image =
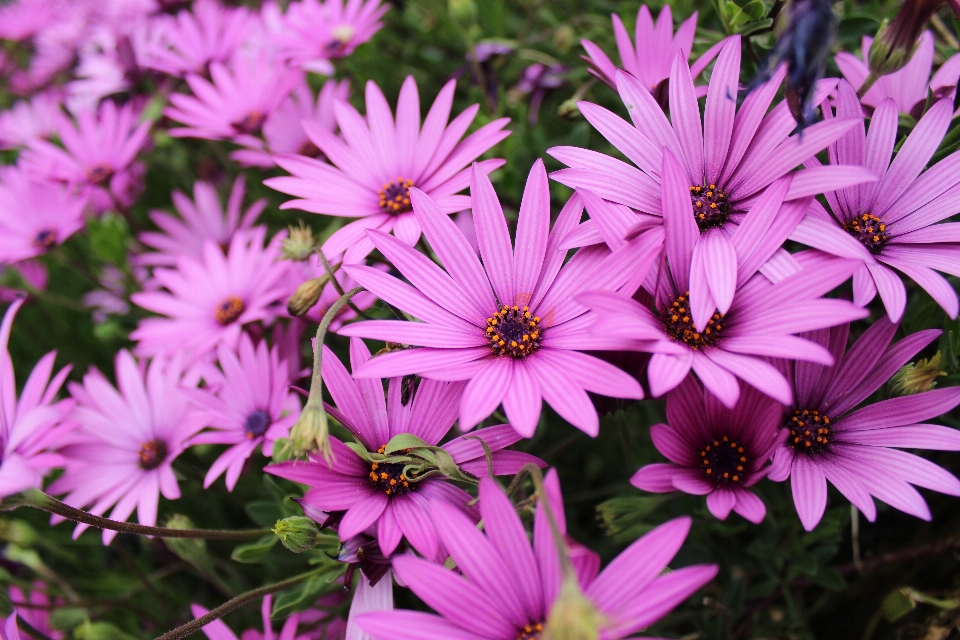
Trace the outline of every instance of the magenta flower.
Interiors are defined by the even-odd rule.
[[[283,57],[306,70],[332,76],[333,66],[329,61],[347,56],[358,46],[369,40],[382,26],[381,19],[390,6],[381,4],[381,0],[327,0],[322,3],[317,0],[300,0],[290,4],[285,14],[280,20],[280,28],[274,36],[274,42]]]
[[[641,264],[639,284],[656,257],[660,241],[659,229],[629,247],[630,251],[612,254],[603,248],[586,251],[563,266],[566,251],[557,246],[577,222],[582,211],[579,197],[570,198],[550,233],[550,192],[542,161],[536,161],[529,175],[521,202],[515,252],[498,198],[486,174],[475,164],[471,190],[471,206],[480,247],[480,260],[456,225],[433,200],[415,188],[412,195],[416,218],[446,271],[400,241],[374,229],[368,232],[372,241],[414,287],[366,266],[352,265],[343,268],[364,287],[421,322],[377,320],[356,323],[339,330],[339,334],[384,340],[421,347],[379,355],[355,373],[361,377],[389,377],[415,374],[438,380],[468,381],[460,403],[460,429],[468,430],[492,413],[502,401],[510,425],[526,438],[536,430],[544,400],[570,423],[594,437],[599,431],[599,418],[587,391],[613,397],[640,399],[644,394],[636,379],[610,364],[580,351],[597,347],[590,334],[584,307],[572,299],[587,287],[614,290],[624,285],[631,274],[621,264]]]
[[[30,142],[36,139],[48,138],[56,132],[57,120],[61,113],[61,97],[57,91],[51,90],[35,94],[29,101],[22,100],[15,103],[10,109],[0,112],[0,149],[28,146]]]
[[[485,531],[479,532],[472,521],[446,504],[433,504],[431,512],[442,543],[456,563],[459,573],[412,555],[402,555],[393,561],[398,578],[439,615],[416,611],[396,610],[357,617],[358,625],[379,640],[403,640],[414,630],[418,640],[522,640],[539,638],[559,594],[562,578],[558,552],[542,505],[537,505],[532,545],[513,505],[491,478],[483,478],[480,487],[480,507]],[[716,565],[698,565],[662,573],[681,546],[692,524],[689,518],[679,518],[663,524],[634,542],[601,572],[579,576],[583,593],[605,619],[599,635],[600,640],[614,640],[630,636],[660,619],[716,575]]]
[[[285,101],[281,103],[264,123],[262,132],[264,141],[245,138],[243,142],[247,147],[231,153],[231,157],[244,165],[271,168],[275,166],[272,154],[293,154],[324,159],[319,149],[308,137],[302,121],[306,120],[333,134],[337,127],[334,109],[335,102],[348,100],[350,93],[349,81],[329,79],[323,84],[315,102],[309,86],[305,82],[297,87]]]
[[[667,86],[661,87],[661,83],[670,77],[672,64],[679,53],[686,61],[691,54],[698,18],[696,11],[674,31],[672,12],[669,4],[665,4],[660,12],[655,25],[649,7],[641,5],[637,15],[635,39],[635,46],[621,20],[615,13],[611,15],[621,65],[617,67],[597,45],[588,40],[580,40],[588,55],[582,57],[588,63],[590,72],[612,88],[617,89],[616,72],[618,68],[627,71],[644,87],[666,104],[666,95],[658,95],[658,88],[663,93]],[[726,41],[722,41],[713,46],[697,59],[690,70],[691,78],[697,78],[717,55]],[[697,88],[698,96],[706,95],[706,86]]]
[[[762,501],[748,489],[768,474],[771,467],[764,466],[786,434],[779,428],[782,406],[749,386],[741,384],[739,400],[732,409],[728,409],[711,394],[705,392],[692,376],[687,376],[667,397],[667,424],[652,425],[650,432],[654,445],[671,462],[650,464],[637,471],[631,479],[631,484],[643,490],[660,493],[678,490],[695,495],[706,495],[707,507],[715,517],[724,521],[732,510],[755,524],[764,520],[766,510]]]
[[[221,344],[218,349],[219,369],[210,364],[202,363],[200,371],[207,386],[202,389],[188,389],[184,391],[200,410],[197,419],[212,430],[196,435],[189,444],[222,444],[231,445],[211,466],[204,480],[204,488],[208,487],[226,471],[226,487],[232,492],[247,459],[260,446],[264,456],[271,457],[274,440],[286,436],[299,415],[300,404],[296,396],[289,391],[290,375],[286,361],[281,361],[277,347],[270,349],[263,340],[255,348],[249,335],[243,333],[236,352]]]
[[[783,412],[783,426],[790,431],[786,441],[775,453],[769,478],[780,482],[790,476],[795,506],[805,530],[812,530],[823,516],[827,500],[827,479],[872,522],[877,516],[872,496],[908,514],[930,520],[931,514],[923,498],[911,485],[960,496],[960,480],[924,458],[894,448],[960,451],[960,432],[953,428],[921,423],[951,410],[960,403],[960,387],[945,388],[882,401],[854,410],[912,357],[941,334],[938,330],[920,331],[890,345],[898,326],[884,317],[872,324],[845,354],[850,326],[844,325],[808,334],[808,338],[832,352],[836,363],[832,366],[780,363],[795,389],[795,401]]]
[[[163,232],[150,231],[139,234],[139,240],[156,251],[141,254],[136,257],[138,264],[174,266],[181,257],[202,259],[204,243],[211,241],[223,248],[227,248],[236,234],[249,232],[266,205],[266,201],[262,199],[256,201],[240,214],[245,191],[244,178],[240,175],[234,183],[224,212],[215,186],[205,181],[195,181],[193,202],[181,191],[174,191],[171,196],[174,206],[180,214],[179,218],[163,211],[151,211],[150,218]]]
[[[5,271],[10,270],[18,272],[17,278],[23,278],[28,285],[37,290],[44,291],[48,283],[48,274],[45,266],[38,259],[31,259],[8,265],[0,264],[0,281],[9,279]],[[0,302],[13,302],[25,296],[26,292],[11,286],[0,285]]]
[[[83,196],[71,194],[64,185],[37,182],[29,178],[24,172],[13,167],[5,167],[0,170],[0,263],[13,263],[44,254],[83,227],[84,223],[83,215],[87,202]]]
[[[188,74],[185,79],[193,95],[175,94],[170,95],[171,106],[164,110],[165,115],[187,126],[171,128],[168,133],[175,137],[193,137],[217,140],[231,140],[240,144],[256,145],[265,121],[303,78],[301,73],[286,68],[270,59],[262,52],[256,55],[238,51],[228,63],[211,62],[209,66],[210,80],[195,74]]]
[[[9,585],[9,596],[18,616],[39,632],[52,640],[61,640],[65,634],[61,631],[52,627],[50,623],[51,612],[57,608],[65,606],[62,598],[52,599],[47,593],[48,585],[40,581],[34,581],[32,590],[21,589],[18,585]]]
[[[470,495],[437,474],[418,479],[405,477],[403,463],[366,462],[355,450],[331,437],[332,458],[329,463],[316,454],[307,462],[287,462],[267,466],[266,472],[312,487],[303,496],[304,507],[327,512],[347,511],[337,527],[341,540],[347,540],[374,526],[383,555],[390,556],[404,538],[425,557],[437,557],[438,540],[431,524],[430,506],[438,502],[448,502],[458,510],[473,515]],[[381,380],[353,379],[330,349],[324,346],[322,377],[336,405],[326,409],[354,435],[367,452],[382,454],[393,437],[410,433],[434,447],[448,433],[457,417],[458,400],[463,388],[463,383],[422,380],[409,401],[403,404],[405,382],[399,377],[389,380],[389,392],[385,398]],[[526,463],[543,463],[538,459],[526,453],[500,450],[520,439],[508,425],[498,425],[449,441],[441,446],[462,470],[482,477],[489,472],[481,439],[491,449],[493,472],[498,475],[516,474]],[[370,353],[361,340],[351,340],[351,365],[355,371],[370,359]]]
[[[32,488],[39,488],[46,471],[63,465],[62,457],[50,451],[72,429],[71,425],[62,423],[64,416],[73,408],[73,400],[56,401],[56,396],[70,371],[68,365],[51,378],[56,352],[50,352],[37,363],[22,389],[18,400],[12,361],[7,348],[14,318],[24,299],[15,300],[7,309],[0,325],[0,455],[0,497],[5,497]]]
[[[79,189],[80,193],[90,198],[91,203],[99,213],[117,204],[124,207],[132,204],[142,187],[143,166],[134,159],[147,143],[150,126],[149,122],[136,123],[137,115],[131,102],[121,107],[109,100],[102,103],[98,111],[84,110],[78,114],[76,123],[62,115],[58,120],[57,131],[63,148],[45,140],[34,139],[21,156],[21,165],[30,174],[42,179],[62,182]]]
[[[265,228],[259,226],[248,233],[234,235],[226,254],[213,242],[207,241],[203,248],[203,259],[180,258],[175,269],[157,269],[154,273],[154,283],[148,283],[147,288],[162,287],[167,291],[149,290],[131,295],[131,301],[144,308],[167,317],[143,319],[130,337],[139,343],[136,348],[137,355],[152,356],[186,351],[193,358],[202,358],[222,343],[235,350],[244,326],[252,322],[273,320],[281,312],[277,304],[284,292],[279,285],[287,270],[286,264],[278,261],[279,252],[274,245],[263,247]]]
[[[80,426],[59,450],[68,460],[65,473],[48,488],[52,494],[67,493],[64,502],[76,508],[92,505],[88,511],[101,516],[112,507],[109,518],[125,522],[136,508],[138,523],[155,526],[160,493],[169,500],[180,498],[180,491],[171,463],[184,450],[186,442],[203,424],[189,418],[190,404],[180,385],[191,386],[184,378],[180,360],[153,360],[148,364],[138,363],[127,350],[118,352],[115,363],[118,388],[114,388],[102,373],[93,369],[85,375],[82,384],[70,383],[70,391],[77,404],[67,418]],[[117,531],[103,530],[103,542],[108,545]],[[75,538],[88,527],[79,523],[73,532]]]
[[[309,138],[333,165],[300,155],[280,155],[275,158],[277,165],[294,175],[264,180],[267,186],[299,198],[282,204],[280,208],[294,208],[326,215],[359,218],[335,232],[323,245],[324,254],[331,257],[343,255],[346,263],[362,261],[373,249],[373,243],[365,233],[368,228],[393,233],[411,247],[419,240],[421,229],[412,210],[410,189],[414,187],[432,197],[446,214],[469,208],[469,197],[456,194],[466,188],[470,181],[469,164],[506,137],[510,132],[502,130],[509,119],[496,119],[461,140],[477,113],[478,105],[472,105],[447,125],[456,81],[448,82],[437,97],[421,127],[418,88],[411,75],[405,81],[399,95],[396,124],[386,99],[373,81],[366,85],[366,119],[346,102],[336,102],[334,112],[344,141],[322,126],[307,121],[303,123]],[[487,159],[478,163],[487,174],[505,163],[499,159]]]
[[[307,640],[316,636],[317,629],[313,628],[313,633],[297,633],[302,618],[306,612],[297,612],[287,617],[279,633],[275,635],[272,626],[271,616],[273,595],[267,595],[263,599],[261,609],[263,625],[263,632],[253,629],[249,629],[243,632],[241,636],[243,640]],[[217,619],[205,625],[202,630],[208,640],[239,640],[237,635],[224,623],[222,619]],[[332,640],[343,640],[344,632],[340,624],[335,629],[325,628],[320,628],[321,633],[319,637]],[[199,618],[209,613],[208,609],[197,604],[191,604],[191,611],[195,618]]]

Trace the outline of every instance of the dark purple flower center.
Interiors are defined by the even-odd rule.
[[[35,248],[42,250],[46,250],[53,246],[56,242],[56,231],[44,229],[37,233],[32,243]]]
[[[486,335],[496,356],[509,355],[516,358],[528,356],[539,348],[542,340],[542,333],[538,326],[541,320],[539,316],[533,316],[527,306],[521,308],[515,305],[511,307],[505,306],[487,319]]]
[[[384,213],[396,215],[412,211],[409,189],[413,186],[413,181],[398,177],[394,180],[383,184],[381,189],[378,190],[379,198],[379,206]]]
[[[536,623],[524,625],[520,630],[516,640],[539,640],[544,629],[544,624],[540,622]]]
[[[230,296],[219,303],[216,308],[214,316],[216,321],[220,324],[224,326],[228,325],[236,321],[245,310],[245,304],[241,299],[235,296]]]
[[[250,413],[247,417],[244,424],[244,430],[247,438],[252,440],[263,436],[269,426],[271,421],[270,416],[265,410],[257,409]]]
[[[94,166],[89,169],[86,174],[87,182],[94,186],[102,186],[106,184],[114,174],[113,168],[106,164],[102,163]]]
[[[745,466],[748,460],[744,447],[735,441],[730,440],[729,436],[724,436],[720,439],[715,439],[700,452],[704,472],[707,477],[715,481],[717,485],[742,482],[744,478]]]
[[[166,443],[159,439],[155,439],[142,444],[138,453],[139,459],[139,467],[144,470],[151,470],[160,466],[166,458],[168,454],[168,449]]]
[[[404,463],[385,463],[371,462],[371,470],[368,475],[371,486],[382,490],[388,496],[395,496],[402,495],[414,490],[415,485],[411,484],[404,474]],[[383,445],[378,449],[378,453],[383,454],[387,445]]]
[[[714,184],[695,186],[690,187],[691,200],[695,219],[700,230],[705,231],[711,228],[718,228],[723,226],[729,217],[732,206],[726,193]]]
[[[341,57],[346,53],[347,43],[346,43],[339,39],[333,39],[324,46],[324,53],[327,58],[334,58]]]
[[[861,242],[873,255],[877,255],[881,253],[888,240],[886,233],[886,224],[881,222],[880,218],[872,214],[863,213],[843,225],[844,229],[851,235]]]
[[[260,110],[254,109],[237,121],[230,124],[238,133],[247,134],[258,134],[267,116]]]
[[[796,409],[787,421],[785,426],[790,429],[790,436],[786,442],[798,452],[813,453],[818,453],[826,449],[830,441],[831,435],[830,425],[831,421],[828,416],[816,410]]]
[[[324,156],[318,146],[309,139],[306,139],[300,146],[296,152],[299,155],[320,159],[324,159]]]
[[[663,323],[665,332],[674,342],[683,342],[693,349],[696,350],[714,345],[720,339],[720,335],[723,325],[724,316],[718,312],[714,313],[702,332],[697,331],[693,323],[689,306],[689,291],[676,297],[671,304],[659,312],[659,317]]]

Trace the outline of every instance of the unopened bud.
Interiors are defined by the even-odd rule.
[[[299,317],[305,314],[316,305],[320,298],[324,288],[330,279],[325,275],[303,282],[289,299],[287,305],[287,310],[291,316]]]
[[[882,22],[869,51],[868,60],[871,74],[880,77],[900,70],[910,61],[917,47],[919,37],[930,18],[944,2],[944,0],[904,0],[892,23],[888,24],[886,20]]]
[[[272,532],[277,535],[281,542],[286,548],[294,553],[301,553],[314,547],[317,543],[318,531],[316,524],[311,518],[303,516],[293,516],[277,521]]]
[[[288,236],[281,242],[281,258],[296,261],[306,261],[314,251],[316,246],[312,231],[301,221],[298,226],[288,226]]]
[[[948,375],[941,368],[941,354],[939,351],[929,359],[924,359],[917,362],[908,364],[900,368],[890,381],[889,389],[892,395],[899,396],[912,395],[928,391],[935,388],[937,378]]]
[[[565,101],[559,106],[558,111],[559,117],[567,119],[573,119],[581,117],[581,113],[577,105],[579,98],[572,98]]]
[[[578,579],[574,571],[568,570],[565,574],[558,597],[553,604],[541,637],[545,640],[598,640],[601,631],[606,622],[605,618],[592,601],[581,590]]]
[[[290,439],[296,456],[318,451],[323,454],[325,458],[329,458],[330,454],[328,418],[322,406],[308,401],[299,418],[291,430]]]
[[[462,25],[470,24],[475,20],[477,12],[477,8],[474,0],[448,0],[448,10],[451,17],[454,21]]]

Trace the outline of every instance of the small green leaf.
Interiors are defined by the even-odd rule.
[[[261,538],[254,542],[241,545],[236,547],[231,554],[231,559],[237,562],[250,564],[257,563],[264,561],[270,551],[279,539],[273,535],[269,535]]]
[[[346,569],[346,564],[337,562],[333,562],[319,569],[318,568],[316,575],[295,587],[280,593],[274,602],[271,618],[276,619],[284,618],[294,613],[305,610],[315,604],[317,599],[332,589],[339,588],[331,585]]]
[[[269,500],[259,500],[246,503],[245,510],[248,517],[260,527],[267,527],[271,526],[278,520],[284,517],[283,511],[276,502]]]
[[[85,609],[78,607],[59,607],[50,614],[49,622],[51,627],[58,630],[65,631],[73,628],[83,623],[88,618],[88,614]]]
[[[893,622],[901,618],[911,612],[915,608],[916,604],[902,589],[891,593],[885,598],[881,604],[881,608],[884,618],[889,622]]]
[[[400,434],[395,436],[386,444],[385,453],[391,453],[407,449],[411,449],[421,447],[430,447],[429,444],[418,437],[411,434]]]

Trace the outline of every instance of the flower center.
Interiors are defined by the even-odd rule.
[[[42,250],[48,249],[54,245],[56,241],[56,235],[54,231],[45,229],[37,233],[32,243],[35,248]]]
[[[263,436],[271,422],[269,414],[265,410],[257,409],[250,413],[247,417],[244,424],[244,430],[247,438],[251,440]]]
[[[831,422],[828,416],[816,410],[796,409],[793,415],[787,422],[786,427],[790,429],[791,435],[786,442],[797,451],[802,451],[808,453],[818,453],[826,449],[831,437],[830,426]]]
[[[516,640],[539,640],[544,629],[543,623],[538,623],[532,624],[525,624],[520,630]]]
[[[325,159],[319,147],[309,139],[307,139],[301,144],[296,153],[304,156],[321,159],[321,160]]]
[[[219,303],[214,314],[217,322],[222,325],[226,326],[236,321],[245,310],[245,304],[241,299],[235,296],[230,296]]]
[[[541,320],[539,316],[532,316],[527,305],[521,308],[515,305],[511,307],[505,306],[487,319],[486,335],[496,356],[509,355],[515,357],[524,357],[536,351],[540,346],[542,338],[542,333],[538,327]]]
[[[378,190],[379,198],[379,206],[384,213],[396,215],[412,211],[409,188],[413,186],[413,182],[400,177],[394,180],[383,184],[381,189]]]
[[[864,213],[842,225],[844,229],[863,244],[871,254],[877,255],[881,253],[888,240],[886,233],[886,224],[882,223],[879,217],[872,214]]]
[[[713,345],[719,340],[724,316],[718,312],[714,313],[702,332],[697,331],[692,322],[689,305],[689,291],[678,296],[667,308],[660,311],[659,315],[666,333],[676,342],[683,342],[695,350]]]
[[[748,461],[744,447],[735,441],[731,441],[728,436],[724,436],[719,440],[714,440],[703,449],[700,454],[705,475],[715,481],[717,485],[743,482],[745,466]]]
[[[159,439],[155,439],[142,444],[138,453],[139,459],[139,467],[144,470],[151,470],[160,466],[168,455],[168,451],[166,443]]]
[[[259,110],[255,109],[245,115],[237,121],[230,124],[238,133],[247,134],[255,134],[259,132],[266,118],[265,114]]]
[[[699,186],[693,186],[689,187],[694,214],[698,227],[702,232],[708,229],[722,227],[728,218],[732,207],[725,192],[717,188],[715,184]]]
[[[102,186],[106,184],[114,174],[113,169],[107,164],[102,163],[94,166],[89,169],[86,174],[87,182],[95,186]]]
[[[355,33],[355,29],[350,25],[340,25],[332,30],[332,38],[324,47],[324,52],[328,58],[332,58],[341,57],[346,54],[347,48]]]
[[[372,487],[382,489],[386,495],[402,495],[414,490],[414,485],[410,484],[403,471],[405,465],[401,463],[385,463],[371,462],[371,472],[367,476]],[[383,445],[378,449],[378,453],[383,454],[387,445]]]

